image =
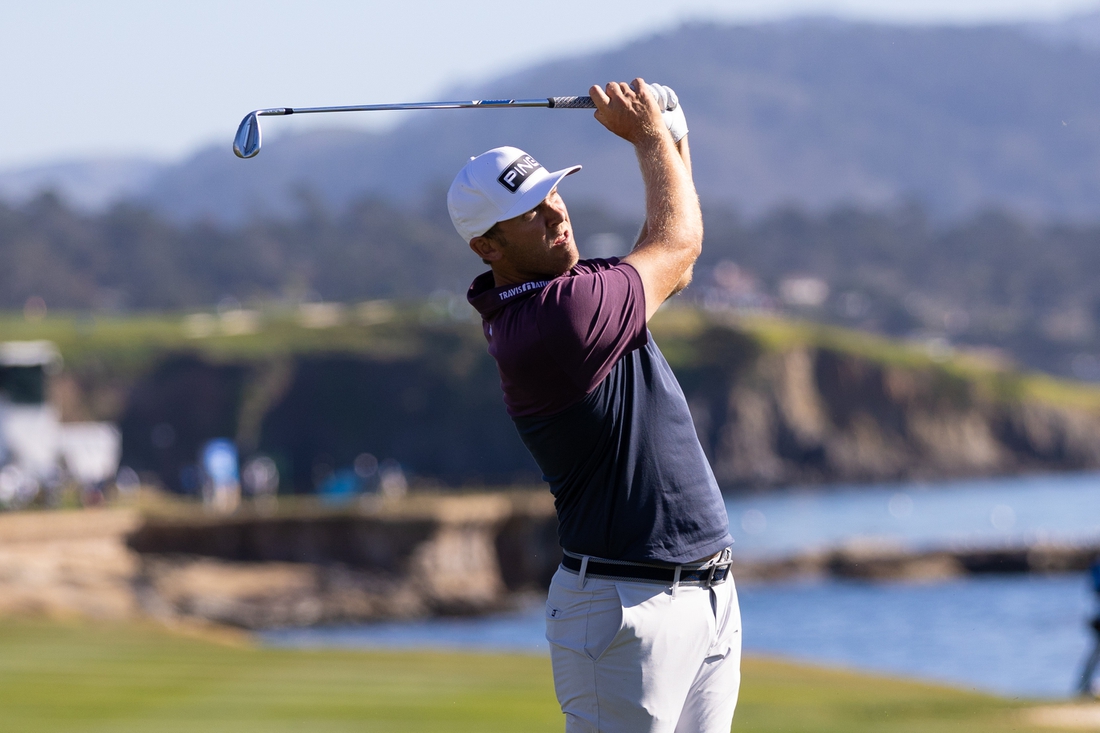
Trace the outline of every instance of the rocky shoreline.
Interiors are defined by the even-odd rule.
[[[15,513],[0,515],[0,615],[123,619],[152,618],[167,623],[209,623],[246,629],[292,627],[488,613],[512,608],[526,595],[545,588],[560,559],[552,501],[544,491],[493,494],[420,496],[350,510],[304,511],[291,516],[241,515],[217,518],[194,510],[151,516],[128,509]],[[1100,552],[1096,544],[941,548],[919,551],[868,542],[778,558],[736,558],[734,573],[739,582],[768,582],[803,577],[830,577],[863,581],[935,581],[985,573],[1052,573],[1084,570]]]
[[[905,581],[932,582],[977,575],[1038,574],[1081,572],[1087,570],[1095,558],[1100,557],[1100,543],[1062,544],[1057,543],[1011,544],[996,546],[970,546],[917,550],[873,542],[849,544],[845,546],[780,557],[736,561],[733,569],[735,577],[744,581],[770,582],[802,578],[832,578],[862,581]]]
[[[349,510],[311,511],[292,516],[210,516],[197,511],[145,516],[128,509],[0,514],[0,615],[122,619],[148,617],[167,622],[194,620],[251,629],[487,613],[512,608],[520,594],[546,585],[561,556],[557,547],[552,500],[546,494],[520,493],[453,496],[421,496]]]

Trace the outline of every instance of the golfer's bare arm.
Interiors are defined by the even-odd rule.
[[[596,118],[611,131],[634,145],[645,187],[646,207],[646,222],[635,248],[623,259],[640,273],[645,295],[647,321],[661,304],[690,281],[691,269],[701,250],[703,227],[697,195],[692,181],[686,139],[678,148],[661,119],[659,108],[640,78],[632,86],[643,91],[637,92],[625,83],[612,83],[602,90],[596,85],[589,92],[597,107]]]
[[[688,145],[688,139],[686,134],[681,140],[675,143],[681,158],[688,171],[689,176],[691,176],[691,168],[690,153]],[[684,289],[691,283],[693,275],[693,263],[687,269],[670,295],[674,295]],[[643,222],[635,241],[634,247],[637,247],[648,235],[648,229],[646,221]]]

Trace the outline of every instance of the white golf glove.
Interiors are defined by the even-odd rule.
[[[670,132],[674,141],[679,142],[688,132],[686,120],[683,110],[674,91],[669,87],[653,83],[648,83],[649,90],[657,100],[659,107],[662,111],[662,118]]]

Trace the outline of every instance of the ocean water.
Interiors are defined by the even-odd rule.
[[[1074,692],[1080,668],[1093,642],[1087,621],[1098,610],[1089,579],[1084,573],[1052,576],[986,576],[928,584],[821,581],[740,585],[745,651],[819,664],[917,678],[1010,696],[1063,698]],[[727,500],[736,552],[746,556],[779,555],[859,541],[885,542],[918,548],[964,545],[993,545],[1035,540],[1100,542],[1100,473],[958,482],[796,490]],[[524,611],[487,617],[264,632],[260,638],[272,646],[310,647],[458,649],[546,654],[543,604],[536,600]]]
[[[1000,576],[932,584],[823,582],[745,585],[739,588],[745,651],[806,662],[936,681],[964,688],[1022,697],[1066,697],[1075,690],[1080,669],[1093,641],[1085,624],[1093,611],[1092,593],[1085,574],[1053,576]],[[262,632],[261,639],[270,646],[303,648],[318,647],[495,651],[547,654],[542,603],[535,603],[524,611],[485,617]]]
[[[987,479],[926,484],[916,483],[793,489],[752,496],[729,498],[726,503],[737,554],[748,557],[787,554],[859,541],[883,542],[916,549],[958,546],[984,546],[1045,541],[1100,543],[1100,472]]]
[[[1095,611],[1092,589],[1085,573],[1055,576],[989,576],[933,584],[824,582],[750,586],[741,589],[745,650],[799,660],[943,682],[959,687],[1021,697],[1066,697],[1075,692],[1083,662],[1094,641],[1086,622]]]

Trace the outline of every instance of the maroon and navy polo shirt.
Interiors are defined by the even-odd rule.
[[[467,299],[481,314],[490,353],[498,364],[506,408],[554,494],[559,523],[559,541],[564,549],[578,554],[637,562],[686,563],[712,555],[732,543],[724,502],[700,444],[681,388],[646,328],[644,290],[637,270],[614,259],[580,261],[570,272],[556,278],[496,288],[491,271],[476,278]]]

